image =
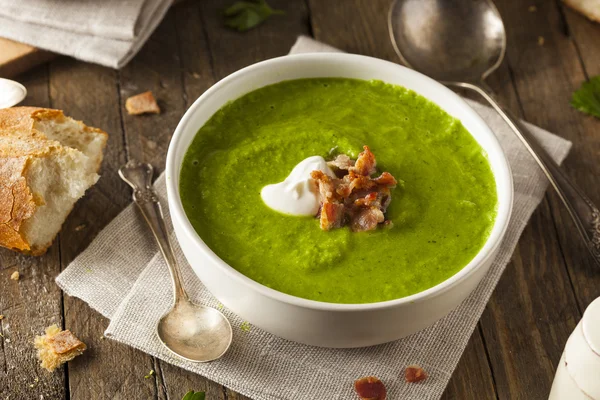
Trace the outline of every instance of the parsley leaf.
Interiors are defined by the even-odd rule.
[[[284,14],[284,12],[280,10],[275,10],[270,7],[265,0],[254,0],[250,1],[238,1],[229,7],[224,12],[226,25],[231,28],[243,32],[253,28],[257,26],[274,14]]]
[[[578,110],[587,114],[600,118],[600,76],[597,76],[582,84],[581,88],[574,92],[571,101],[571,105]]]
[[[182,400],[205,400],[205,392],[195,392],[192,390],[185,394],[185,395]]]

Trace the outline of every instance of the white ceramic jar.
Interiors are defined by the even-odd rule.
[[[206,91],[188,110],[177,127],[169,147],[166,165],[166,181],[170,211],[176,235],[186,258],[207,289],[225,306],[253,325],[283,338],[312,345],[328,347],[362,347],[392,341],[422,330],[446,315],[463,301],[474,289],[489,269],[498,251],[508,225],[513,203],[513,190],[512,177],[507,160],[494,134],[476,112],[459,96],[441,84],[417,72],[387,61],[359,55],[332,53],[313,53],[287,56],[264,61],[245,68],[225,78]],[[278,292],[248,278],[224,262],[206,245],[195,231],[184,212],[179,193],[179,175],[184,154],[197,132],[211,116],[225,104],[255,89],[286,80],[317,77],[338,77],[368,80],[375,79],[406,87],[436,103],[449,114],[459,119],[486,152],[496,180],[498,203],[497,217],[488,240],[473,260],[455,275],[434,287],[410,296],[390,301],[368,304],[336,304],[313,301]]]
[[[588,306],[581,320],[567,341],[565,348],[558,366],[550,395],[548,400],[600,400],[600,297]]]

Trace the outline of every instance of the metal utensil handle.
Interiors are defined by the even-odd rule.
[[[134,160],[130,160],[126,165],[119,170],[120,177],[133,188],[133,199],[139,208],[145,220],[150,228],[169,269],[173,285],[175,303],[188,297],[183,287],[181,273],[170,243],[167,230],[165,224],[164,217],[158,196],[152,187],[152,181],[153,169],[151,165],[138,162]]]
[[[510,127],[534,158],[556,191],[559,197],[566,207],[587,247],[597,264],[600,265],[600,213],[598,209],[586,195],[564,174],[560,168],[525,127],[507,110],[500,106],[485,87],[485,83],[479,86],[468,83],[454,83],[452,84],[474,90],[484,97],[493,107]]]

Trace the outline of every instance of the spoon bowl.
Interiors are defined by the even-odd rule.
[[[488,76],[501,64],[506,48],[506,36],[503,22],[495,5],[490,1],[432,0],[396,0],[390,9],[388,21],[392,43],[404,64],[437,80],[446,82],[459,81],[477,82]]]
[[[157,334],[162,343],[170,350],[179,356],[191,361],[210,361],[220,358],[228,349],[232,340],[232,330],[229,322],[223,314],[212,308],[195,304],[187,300],[183,300],[178,302],[172,310],[161,318],[157,326]]]

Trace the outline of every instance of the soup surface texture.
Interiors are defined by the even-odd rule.
[[[380,82],[335,78],[320,78],[286,81],[253,91],[224,106],[199,130],[185,156],[180,176],[180,194],[185,211],[197,233],[218,256],[247,277],[281,292],[313,300],[337,303],[369,303],[401,298],[430,288],[457,273],[478,253],[488,237],[496,217],[497,195],[494,177],[484,151],[460,122],[420,95],[401,87]],[[272,210],[263,203],[260,193],[264,185],[283,181],[297,163],[310,156],[319,155],[329,160],[336,154],[344,153],[355,159],[364,145],[368,145],[376,156],[378,172],[388,171],[402,181],[393,191],[387,217],[394,223],[392,228],[379,227],[376,231],[353,233],[348,227],[329,231],[321,231],[318,218],[288,216]]]

